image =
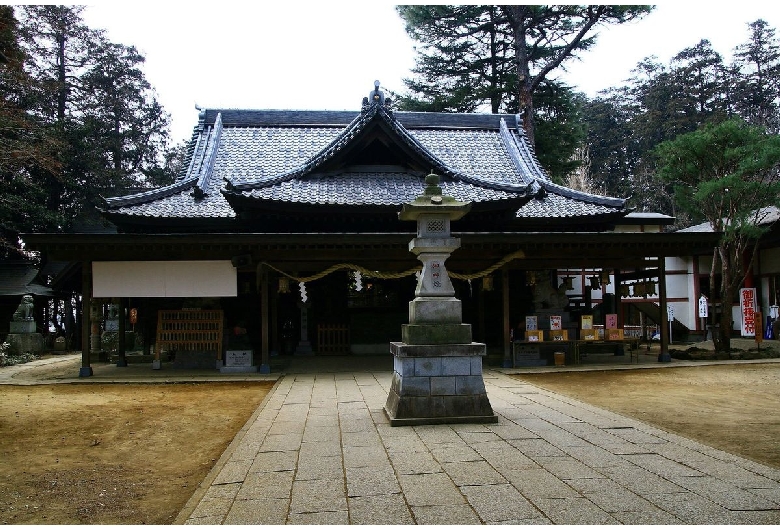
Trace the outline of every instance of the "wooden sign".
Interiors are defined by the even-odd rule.
[[[593,328],[593,316],[591,315],[582,315],[581,318],[581,329],[586,330],[594,329]]]
[[[550,330],[550,340],[555,341],[568,341],[568,330]]]
[[[543,342],[543,330],[532,330],[530,331],[526,331],[526,341],[531,342]]]

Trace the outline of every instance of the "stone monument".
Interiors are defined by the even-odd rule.
[[[37,332],[33,314],[34,306],[33,297],[29,294],[23,296],[20,304],[13,314],[12,320],[9,325],[9,333],[6,340],[9,344],[9,353],[16,355],[27,353],[37,354],[43,352],[43,336]]]
[[[409,243],[409,250],[417,256],[423,266],[416,288],[414,300],[409,303],[409,324],[402,326],[402,342],[390,342],[394,363],[394,374],[385,409],[392,426],[451,423],[493,423],[497,421],[486,393],[482,372],[482,359],[486,353],[486,344],[472,342],[471,325],[462,323],[462,303],[454,296],[455,292],[445,267],[445,261],[460,245],[460,240],[450,236],[450,222],[461,218],[468,212],[470,205],[442,195],[438,175],[427,175],[425,192],[411,203],[405,204],[399,214],[399,220],[417,221],[417,236]]]

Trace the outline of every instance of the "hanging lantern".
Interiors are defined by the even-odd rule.
[[[644,297],[646,296],[645,285],[644,283],[638,282],[633,284],[633,296],[636,297]]]
[[[649,280],[644,283],[645,291],[645,295],[648,296],[654,296],[657,294],[656,291],[656,283],[653,281]]]
[[[278,281],[278,293],[283,294],[289,293],[289,282],[288,278],[284,277],[280,277]]]
[[[566,292],[567,291],[573,290],[573,277],[567,276],[562,278],[561,277],[562,282],[560,286],[565,288]]]
[[[589,277],[590,286],[591,290],[597,290],[601,288],[600,284],[600,280],[599,277],[594,275],[594,276]]]
[[[610,275],[609,271],[604,270],[601,274],[601,285],[609,285],[611,282]]]
[[[493,283],[493,277],[489,275],[482,278],[482,290],[485,291],[493,291],[494,288]]]
[[[528,271],[526,274],[526,283],[527,285],[532,287],[536,285],[537,281],[536,276],[534,271]]]
[[[630,285],[626,284],[621,284],[619,289],[620,295],[621,297],[626,298],[630,297]]]

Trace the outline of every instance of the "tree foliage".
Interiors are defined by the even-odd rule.
[[[762,20],[748,24],[749,34],[747,42],[737,47],[732,64],[726,64],[720,54],[714,51],[709,41],[704,40],[679,52],[665,66],[652,56],[640,62],[625,86],[604,91],[585,105],[588,150],[591,160],[589,182],[592,187],[610,195],[631,196],[630,204],[644,211],[658,211],[676,216],[678,228],[693,222],[688,209],[680,208],[670,184],[655,178],[657,159],[652,152],[661,143],[697,130],[705,124],[716,124],[728,119],[737,117],[775,133],[780,122],[778,88],[780,84],[780,58],[774,32]]]
[[[11,6],[0,6],[0,258],[16,254],[19,248],[18,233],[24,230],[39,230],[60,224],[62,219],[58,212],[49,210],[47,202],[48,196],[46,185],[57,180],[61,164],[56,154],[60,146],[47,123],[38,115],[30,112],[39,90],[37,82],[24,70],[26,56],[19,43],[19,25]]]
[[[414,77],[404,80],[409,92],[398,97],[399,107],[404,110],[447,112],[472,112],[487,108],[492,112],[520,113],[527,136],[536,149],[541,162],[559,182],[574,166],[573,153],[581,143],[584,134],[580,113],[581,101],[570,88],[557,81],[552,74],[567,61],[591,46],[595,40],[594,30],[599,25],[625,22],[649,12],[649,6],[541,6],[427,5],[423,6],[398,6],[398,12],[406,24],[406,32],[418,43]]]
[[[104,196],[121,194],[130,189],[171,182],[175,176],[165,170],[169,119],[141,70],[145,59],[134,47],[110,42],[103,31],[88,28],[81,19],[82,7],[41,5],[2,7],[2,53],[7,59],[0,67],[2,82],[0,89],[0,139],[4,148],[0,154],[1,201],[0,214],[5,252],[17,251],[17,234],[21,232],[67,230],[76,219],[93,214]]]
[[[708,124],[698,130],[662,143],[653,151],[659,161],[658,175],[673,186],[678,205],[694,219],[707,221],[715,231],[723,234],[714,253],[710,281],[710,292],[714,293],[717,268],[721,275],[720,299],[723,308],[729,308],[745,278],[757,253],[759,238],[768,228],[762,221],[766,215],[765,207],[780,206],[780,136],[767,132],[764,127],[750,125],[738,117],[715,125]],[[732,320],[730,311],[724,310],[721,315],[720,332],[714,339],[717,351],[728,351]]]

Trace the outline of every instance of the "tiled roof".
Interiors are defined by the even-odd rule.
[[[532,199],[517,210],[516,217],[521,218],[537,219],[540,218],[574,218],[592,216],[596,216],[616,213],[616,208],[612,206],[590,202],[586,202],[562,195],[551,193],[546,193]]]
[[[756,209],[751,216],[751,220],[756,220],[758,225],[770,225],[780,220],[780,210],[779,208],[772,206]],[[687,233],[710,233],[714,232],[712,224],[708,221],[703,223],[682,229],[681,229],[676,232]]]
[[[393,206],[413,201],[425,187],[424,176],[400,172],[345,172],[339,174],[290,179],[273,185],[254,188],[242,193],[246,196],[265,201],[282,202],[293,202],[306,204],[367,205]],[[465,182],[445,180],[440,183],[444,194],[465,202],[485,202],[520,198],[523,194],[483,188]]]
[[[0,296],[19,296],[28,294],[50,296],[53,294],[50,288],[37,282],[38,268],[33,264],[28,262],[12,261],[0,262]]]
[[[243,197],[245,201],[332,205],[400,205],[417,197],[424,188],[422,168],[441,174],[443,192],[459,200],[480,203],[507,201],[507,207],[517,207],[517,200],[533,195],[533,199],[515,213],[518,219],[544,217],[569,218],[602,216],[606,213],[625,213],[624,200],[581,193],[552,183],[538,162],[514,115],[450,114],[392,112],[380,105],[366,105],[360,113],[341,111],[278,111],[210,110],[202,112],[190,146],[187,168],[174,185],[130,196],[107,199],[105,211],[117,223],[124,217],[137,219],[237,219],[232,197]],[[417,171],[406,167],[350,166],[348,158],[354,154],[350,149],[361,136],[368,133],[382,135],[417,166]]]

